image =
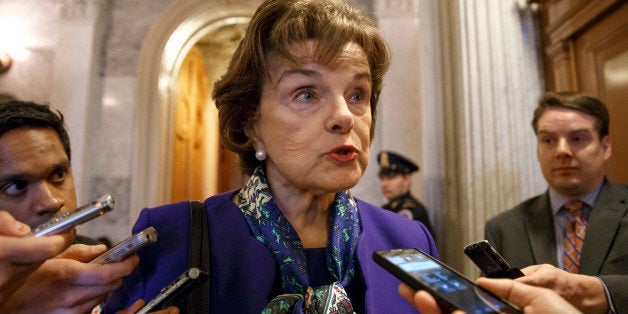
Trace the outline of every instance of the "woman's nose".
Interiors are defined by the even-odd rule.
[[[354,122],[353,115],[344,97],[338,97],[332,105],[332,109],[331,111],[330,118],[327,123],[327,127],[330,132],[337,133],[345,133],[352,129]]]

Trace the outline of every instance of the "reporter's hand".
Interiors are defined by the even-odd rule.
[[[122,311],[116,312],[116,314],[131,314],[135,313],[141,309],[145,305],[145,301],[141,299],[140,299],[135,302],[128,308],[127,309]],[[171,306],[162,310],[154,312],[150,312],[150,313],[161,314],[177,314],[179,313],[179,309],[177,307]]]
[[[507,300],[521,308],[526,313],[559,313],[564,314],[577,313],[581,313],[580,311],[552,290],[545,288],[533,286],[509,279],[491,279],[482,277],[477,280],[477,284],[482,287],[500,297]]]
[[[416,291],[406,284],[405,283],[401,283],[398,288],[398,290],[402,297],[408,302],[416,309],[422,314],[441,314],[443,313],[436,301],[427,291],[423,290]],[[463,314],[464,312],[459,310],[455,310],[452,314]]]
[[[58,254],[66,248],[72,243],[74,236],[74,232],[68,232],[61,235],[57,235],[42,237],[33,237],[27,236],[31,230],[29,226],[16,220],[7,211],[0,211],[0,307],[23,283],[31,272],[35,271],[45,260],[53,257]]]
[[[547,313],[559,313],[564,314],[581,313],[580,311],[553,291],[545,288],[537,287],[525,284],[508,279],[497,279],[479,278],[477,284],[482,287],[505,299],[521,308],[523,312],[528,314]],[[399,293],[412,305],[423,314],[441,314],[442,312],[436,301],[428,292],[423,290],[417,291],[402,283],[399,287]],[[452,313],[457,314],[465,313],[463,311],[457,310]]]
[[[557,293],[580,310],[586,313],[606,313],[610,310],[604,287],[598,278],[591,276],[570,273],[548,264],[528,266],[521,271],[526,275],[515,280],[517,281],[535,286],[548,288]]]
[[[39,267],[0,309],[1,313],[87,313],[107,297],[108,293],[121,285],[123,277],[131,273],[139,262],[139,258],[134,255],[120,262],[102,265],[88,262],[106,250],[104,245],[91,246],[79,244],[74,244],[55,258],[48,260]]]

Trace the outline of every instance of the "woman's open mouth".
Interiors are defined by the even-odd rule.
[[[358,156],[358,152],[357,148],[351,145],[343,145],[336,147],[330,151],[327,155],[332,159],[341,162],[345,162],[354,160]]]

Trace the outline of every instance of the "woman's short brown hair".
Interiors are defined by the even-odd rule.
[[[267,57],[271,52],[298,64],[299,60],[290,49],[292,44],[314,40],[318,41],[314,55],[317,61],[332,65],[347,43],[352,42],[357,43],[366,54],[369,63],[372,84],[371,105],[372,122],[370,134],[372,140],[374,132],[377,102],[381,91],[383,77],[389,66],[390,60],[388,48],[381,34],[370,19],[341,0],[267,0],[257,10],[251,20],[246,33],[233,55],[226,73],[215,83],[213,97],[219,112],[219,122],[221,141],[226,147],[239,155],[242,171],[249,176],[260,163],[255,158],[251,139],[245,134],[245,130],[252,127],[258,118],[261,94],[264,80],[268,77]]]

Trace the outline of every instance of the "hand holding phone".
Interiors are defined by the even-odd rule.
[[[210,277],[207,273],[197,268],[190,268],[162,290],[154,299],[149,302],[135,314],[143,314],[163,309],[168,307],[177,303],[186,297],[196,288],[206,281]]]
[[[149,227],[129,237],[124,240],[109,250],[89,262],[94,263],[104,264],[122,261],[127,257],[134,253],[142,247],[148,244],[155,242],[157,239],[157,231],[153,227]]]
[[[501,256],[493,246],[486,239],[478,242],[467,245],[464,249],[464,253],[478,266],[486,277],[493,278],[507,278],[514,279],[525,275],[517,268],[510,265],[503,256]]]
[[[449,312],[459,309],[469,313],[523,313],[519,308],[478,286],[451,268],[418,249],[396,249],[373,252],[373,260],[415,290],[425,290],[431,294],[443,311]]]
[[[96,200],[82,206],[72,211],[64,213],[62,216],[55,217],[44,223],[34,228],[32,232],[32,236],[41,236],[59,233],[61,233],[90,220],[100,216],[114,209],[115,201],[111,195],[104,195]]]

